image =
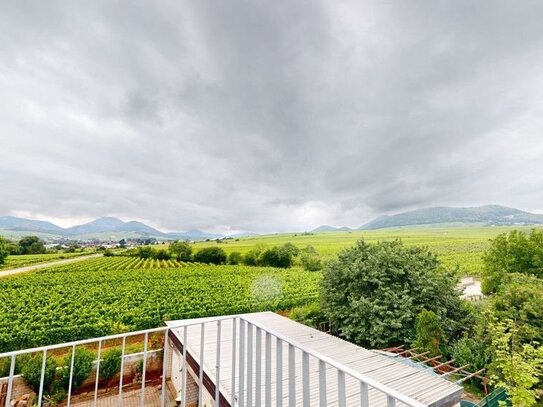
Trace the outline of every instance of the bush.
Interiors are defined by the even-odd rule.
[[[340,253],[338,259],[327,264],[323,274],[322,291],[323,309],[337,333],[346,338],[361,345],[373,347],[382,347],[413,342],[415,338],[415,321],[418,314],[425,309],[434,312],[442,321],[445,333],[450,340],[460,336],[465,328],[460,325],[460,321],[465,317],[466,310],[462,306],[456,286],[458,279],[455,272],[442,268],[436,256],[425,248],[415,247],[405,247],[400,240],[382,242],[371,245],[360,239],[355,246]]]
[[[274,246],[273,248],[265,250],[262,254],[260,260],[260,265],[265,266],[275,267],[282,268],[289,268],[293,265],[294,261],[294,257],[300,252],[295,246],[290,243],[286,243],[286,244],[280,247]]]
[[[414,345],[418,350],[428,351],[430,357],[446,354],[444,340],[444,334],[440,318],[432,311],[423,310],[418,315],[416,321],[416,337]]]
[[[46,249],[44,243],[36,236],[27,236],[22,238],[19,242],[19,250],[20,254],[41,254],[46,253]]]
[[[93,353],[82,347],[76,347],[74,355],[74,360],[72,380],[72,389],[74,390],[80,387],[83,382],[88,378],[92,370]],[[61,381],[63,388],[67,390],[69,387],[70,371],[71,365],[72,355],[71,353],[64,358],[64,365],[60,370]]]
[[[289,313],[289,318],[293,320],[318,329],[321,329],[327,325],[327,319],[318,302],[298,307],[292,308]]]
[[[216,264],[218,265],[226,263],[227,257],[226,253],[222,248],[216,247],[208,247],[202,249],[196,253],[194,257],[194,261],[202,263],[212,264]]]
[[[141,246],[136,249],[135,256],[139,257],[144,259],[155,258],[156,254],[156,250],[154,248],[147,246]]]
[[[105,249],[103,255],[105,257],[113,257],[114,255],[113,251],[109,249]]]
[[[121,366],[121,360],[122,354],[121,350],[117,349],[111,349],[105,352],[100,364],[99,373],[100,378],[107,381],[111,379],[120,372]]]
[[[237,252],[231,252],[228,256],[228,264],[231,265],[237,265],[242,263],[243,259],[241,253]]]
[[[1,237],[0,238],[0,265],[3,264],[4,264],[5,260],[9,254],[8,243],[6,240]]]
[[[32,388],[34,392],[38,393],[39,391],[41,378],[42,364],[43,358],[41,354],[37,354],[25,358],[22,362],[21,372],[23,379],[28,386]],[[54,380],[57,366],[56,362],[49,356],[46,359],[46,363],[43,388],[45,392],[49,392],[52,384]]]
[[[190,262],[192,258],[192,249],[191,245],[186,242],[182,241],[177,241],[169,244],[169,250],[172,256],[179,261]]]
[[[463,337],[456,342],[452,348],[451,353],[451,357],[455,360],[455,364],[459,366],[469,365],[468,370],[473,371],[474,372],[486,367],[490,361],[485,351],[486,347],[484,341],[478,341],[468,337]]]
[[[301,254],[300,261],[303,268],[308,271],[317,271],[323,268],[322,262],[317,252],[313,246],[308,246],[301,250]]]
[[[157,251],[156,252],[154,258],[158,260],[169,260],[171,257],[170,253],[167,250],[161,249]]]

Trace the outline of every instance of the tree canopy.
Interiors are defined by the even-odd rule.
[[[4,238],[0,237],[0,265],[4,263],[9,253],[8,247],[8,243]]]
[[[191,261],[192,255],[192,248],[190,244],[184,241],[176,241],[169,244],[169,250],[171,254],[176,260],[188,262]]]
[[[196,262],[221,265],[219,264],[225,264],[227,259],[227,255],[223,249],[218,247],[207,247],[198,251],[194,256],[194,261]]]
[[[325,269],[322,287],[323,310],[330,320],[334,330],[342,336],[359,344],[372,347],[383,347],[395,344],[411,343],[415,338],[415,323],[417,316],[424,310],[433,311],[442,322],[444,331],[448,337],[457,337],[462,329],[460,322],[465,315],[465,311],[461,304],[456,286],[458,280],[455,272],[441,267],[437,257],[425,248],[404,246],[400,240],[382,242],[371,245],[360,239],[355,246],[340,253],[337,260],[330,262]]]
[[[42,254],[46,252],[45,244],[36,236],[27,236],[22,238],[19,242],[19,250],[20,254]]]

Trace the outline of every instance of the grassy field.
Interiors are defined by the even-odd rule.
[[[213,241],[194,243],[194,250],[214,245],[220,246],[228,253],[235,251],[244,253],[258,245],[263,245],[269,247],[290,242],[301,248],[311,244],[325,260],[332,258],[344,248],[352,246],[356,241],[362,238],[369,242],[375,242],[400,238],[407,245],[419,245],[426,246],[436,253],[444,264],[451,267],[458,266],[463,274],[476,276],[480,274],[482,263],[482,255],[490,244],[490,240],[501,233],[516,229],[529,231],[531,227],[489,227],[421,226],[369,231],[331,232],[312,234],[295,233],[258,236],[236,239],[230,239],[217,243]]]
[[[284,310],[316,300],[322,274],[303,271],[299,268],[285,269],[239,266],[215,266],[152,260],[153,264],[130,257],[102,257],[50,268],[22,275],[10,276],[0,279],[0,352],[148,328],[160,326],[164,320],[189,318],[240,313],[267,310]]]
[[[76,257],[84,255],[92,254],[92,252],[79,252],[75,253],[64,253],[42,254],[18,255],[8,256],[4,264],[0,265],[0,272],[7,269],[11,269],[33,265],[41,263],[46,263],[52,261]]]

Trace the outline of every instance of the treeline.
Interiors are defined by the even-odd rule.
[[[403,345],[428,353],[428,357],[441,356],[445,360],[454,359],[456,366],[468,366],[466,370],[473,372],[484,369],[492,387],[506,389],[513,406],[534,406],[543,395],[543,230],[534,230],[529,233],[515,231],[496,237],[484,257],[483,284],[484,299],[476,302],[461,300],[459,296],[457,270],[445,268],[436,256],[424,247],[407,247],[399,240],[369,244],[362,240],[353,247],[342,251],[336,260],[328,263],[324,271],[320,301],[310,306],[294,309],[290,315],[295,319],[328,330],[355,343],[372,348],[384,348]],[[480,386],[481,382],[471,381],[472,386]]]
[[[237,265],[241,264],[249,266],[289,268],[295,265],[300,265],[305,269],[311,271],[316,271],[322,269],[323,265],[319,255],[315,249],[311,246],[300,249],[291,243],[287,243],[281,246],[275,246],[268,248],[264,246],[258,246],[252,249],[243,255],[242,253],[235,251],[228,254],[220,247],[205,247],[193,253],[193,248],[188,242],[178,241],[170,244],[168,249],[157,249],[150,246],[143,246],[123,252],[126,255],[147,259],[167,260],[172,259],[184,262],[194,262],[221,265],[225,264],[232,265]]]

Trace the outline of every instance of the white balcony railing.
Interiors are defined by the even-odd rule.
[[[200,360],[197,378],[199,389],[199,407],[203,406],[204,374],[214,378],[214,406],[222,407],[228,404],[233,407],[257,406],[276,407],[301,405],[308,407],[312,404],[311,396],[317,396],[319,406],[337,405],[341,407],[347,406],[347,400],[353,399],[349,392],[356,392],[359,401],[348,405],[370,406],[369,391],[385,394],[387,407],[393,407],[400,403],[413,407],[423,407],[424,404],[344,365],[254,321],[248,316],[238,315],[208,319],[196,322],[189,320],[180,324],[152,329],[4,353],[0,357],[10,359],[9,376],[1,380],[7,381],[7,392],[5,396],[5,406],[9,407],[11,402],[18,356],[37,353],[42,355],[41,379],[36,404],[41,407],[44,401],[44,379],[48,354],[66,348],[71,350],[70,375],[66,403],[69,407],[72,402],[72,385],[75,349],[79,346],[90,346],[97,347],[96,375],[92,405],[97,406],[102,395],[99,391],[99,374],[103,343],[111,341],[121,341],[121,372],[123,372],[127,343],[143,336],[143,364],[140,395],[140,406],[145,406],[146,370],[149,351],[147,345],[149,337],[159,335],[164,339],[160,397],[159,404],[163,407],[171,403],[168,393],[167,379],[172,374],[168,370],[169,345],[165,344],[173,330],[181,334],[181,343],[187,344],[189,327],[199,330],[200,355],[192,355]],[[233,324],[228,331],[231,336],[231,366],[221,366],[221,343],[222,327],[226,324]],[[216,360],[214,372],[204,372],[205,344],[216,343]],[[327,372],[331,368],[335,371],[337,388],[337,401],[328,402]],[[310,383],[309,357],[318,360],[318,381]],[[187,368],[183,368],[180,394],[182,407],[186,405]],[[229,394],[225,394],[220,382],[225,369],[229,369]],[[119,407],[123,402],[123,374],[119,379],[117,401]],[[206,326],[215,323],[214,338],[205,338]],[[187,366],[187,346],[182,345],[182,366]],[[358,382],[358,388],[346,387],[346,376]],[[301,353],[301,386],[296,368],[300,361],[295,357]],[[283,366],[283,348],[288,349],[288,366]],[[252,341],[253,329],[265,341]],[[272,380],[275,393],[272,398]],[[283,389],[283,379],[287,388]]]

